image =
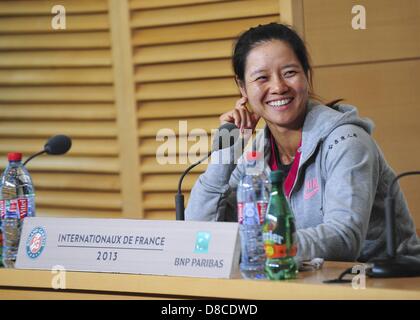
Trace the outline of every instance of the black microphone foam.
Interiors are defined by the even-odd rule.
[[[66,153],[71,147],[72,143],[71,138],[65,135],[58,135],[51,137],[47,142],[44,147],[44,151],[48,154],[59,155]]]
[[[235,144],[235,143],[238,139],[239,135],[239,129],[235,124],[228,122],[219,127],[218,131],[213,141],[212,151],[217,151],[226,148],[228,148]]]

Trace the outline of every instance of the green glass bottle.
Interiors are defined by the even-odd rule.
[[[297,251],[296,232],[294,216],[289,206],[286,198],[283,192],[283,170],[271,171],[270,176],[272,187],[268,208],[263,227],[263,238],[266,257],[265,269],[266,277],[271,280],[277,280],[292,279],[296,278],[298,271],[298,267],[295,258]]]

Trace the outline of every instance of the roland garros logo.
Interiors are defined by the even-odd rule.
[[[46,242],[46,234],[45,230],[41,227],[35,227],[30,233],[26,242],[26,252],[29,258],[35,259],[36,258],[41,254],[45,246]]]

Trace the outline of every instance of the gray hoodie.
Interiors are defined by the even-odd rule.
[[[318,256],[327,260],[346,261],[365,261],[386,256],[386,240],[384,200],[389,183],[396,176],[385,160],[383,154],[370,135],[373,125],[369,120],[359,118],[356,107],[342,104],[333,109],[310,100],[307,107],[307,113],[302,131],[301,157],[298,161],[288,199],[296,220],[298,245],[298,260],[310,260]],[[199,178],[193,187],[185,214],[187,220],[226,221],[237,221],[236,208],[236,187],[244,171],[243,161],[235,159],[239,143],[233,147],[215,152],[212,159],[220,157],[222,153],[230,153],[232,161],[224,165],[216,161],[211,161],[206,170]],[[402,192],[397,185],[395,197],[397,252],[401,254],[420,256],[420,241],[416,234],[415,227]],[[264,131],[257,135],[254,144],[263,144],[264,148],[266,175],[270,173],[269,162],[271,150],[266,127]]]

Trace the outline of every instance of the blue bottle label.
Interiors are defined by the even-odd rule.
[[[243,213],[243,224],[250,225],[259,225],[260,223],[260,221],[257,207],[255,205],[253,202],[249,202],[244,204]]]
[[[265,217],[267,209],[267,202],[263,201],[258,201],[256,204],[256,208],[254,203],[247,203],[239,202],[237,203],[238,219],[239,224],[261,224],[261,226],[264,222]],[[253,209],[257,210],[258,219],[259,219],[258,223],[254,222],[253,218],[255,213]],[[248,216],[247,218],[245,213],[244,215],[245,210],[248,210]],[[250,218],[252,218],[251,222],[249,217]],[[244,220],[248,219],[246,222]]]

